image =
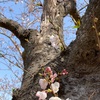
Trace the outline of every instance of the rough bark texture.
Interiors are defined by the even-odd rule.
[[[15,92],[13,96],[13,100],[38,100],[38,99],[35,95],[38,90],[40,90],[40,86],[38,85],[38,81],[40,77],[38,74],[40,72],[42,67],[46,67],[50,66],[51,68],[57,72],[65,68],[68,70],[69,74],[61,80],[61,85],[59,93],[59,97],[60,97],[64,100],[66,100],[66,98],[70,98],[72,100],[100,100],[100,57],[99,59],[100,53],[100,44],[99,40],[100,26],[100,10],[99,12],[100,6],[100,0],[90,0],[90,2],[87,9],[85,14],[81,19],[81,25],[77,32],[77,35],[76,40],[71,43],[69,47],[66,48],[66,47],[63,41],[62,31],[63,29],[63,19],[67,14],[71,14],[76,20],[79,19],[78,13],[76,12],[76,8],[72,5],[74,4],[75,6],[75,1],[73,0],[44,0],[44,4],[43,13],[41,20],[41,31],[39,32],[36,30],[25,30],[23,29],[25,33],[23,34],[27,33],[24,37],[24,35],[19,33],[23,38],[20,39],[21,43],[25,50],[22,55],[24,63],[24,69],[25,69],[21,88]],[[57,49],[53,47],[51,42],[50,41],[50,36],[53,36],[52,35],[56,37],[56,42],[58,46]],[[0,26],[8,29],[12,31],[12,30],[4,26],[4,23],[3,26],[0,20]],[[24,40],[28,38],[28,42]],[[17,34],[15,34],[18,38],[19,38]],[[98,19],[97,21],[94,19]]]

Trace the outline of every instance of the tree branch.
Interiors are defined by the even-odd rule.
[[[25,29],[19,24],[17,22],[10,19],[4,18],[0,18],[0,27],[7,29],[12,32],[13,32],[15,36],[21,40],[21,37],[27,36],[27,34],[24,34]]]

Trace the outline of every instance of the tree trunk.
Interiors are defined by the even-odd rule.
[[[40,90],[41,90],[39,85],[38,82],[40,78],[39,73],[43,70],[41,69],[50,66],[55,72],[59,72],[65,68],[69,73],[69,74],[62,78],[60,82],[61,86],[59,91],[58,96],[64,100],[66,100],[66,98],[70,98],[72,100],[100,100],[100,57],[99,59],[100,51],[100,42],[99,38],[100,28],[100,0],[90,0],[90,2],[87,9],[85,14],[81,19],[81,25],[79,29],[77,31],[77,35],[76,40],[71,43],[70,46],[66,47],[63,40],[63,18],[68,14],[70,14],[77,20],[79,17],[76,11],[75,5],[75,1],[73,0],[44,0],[44,5],[43,12],[41,20],[41,31],[39,32],[36,30],[25,30],[24,28],[24,33],[25,35],[20,34],[19,36],[15,34],[21,41],[21,45],[24,47],[24,51],[22,57],[23,57],[24,65],[24,72],[22,84],[20,89],[16,90],[14,94],[13,95],[13,100],[39,100],[36,96],[36,92]],[[56,38],[56,41],[54,41],[54,46],[52,43],[50,39],[52,36]],[[29,39],[26,42],[25,39]],[[3,26],[0,25],[1,27],[5,27]]]

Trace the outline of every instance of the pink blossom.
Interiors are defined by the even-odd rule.
[[[54,78],[51,78],[51,79],[52,84],[55,80]]]
[[[48,100],[62,100],[58,97],[52,97]]]
[[[46,89],[48,84],[47,80],[45,79],[40,79],[39,82],[41,89]]]
[[[56,77],[57,77],[57,76],[56,72],[55,74],[50,75],[51,81],[52,82],[54,82]]]
[[[37,97],[39,97],[39,100],[45,100],[47,96],[47,93],[44,91],[40,92],[42,91],[38,91],[36,94]]]
[[[57,37],[58,36],[51,35],[50,38],[51,45],[56,49],[58,48],[58,41],[56,40],[58,40]]]
[[[57,93],[59,90],[60,85],[59,82],[56,82],[51,84],[51,88],[53,92],[53,93]]]
[[[50,67],[48,67],[45,69],[45,73],[53,74],[51,73],[53,73]]]
[[[68,73],[65,68],[61,73],[61,75],[67,75]]]

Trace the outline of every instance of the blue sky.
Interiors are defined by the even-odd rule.
[[[13,84],[13,80],[19,80],[14,76],[16,75],[14,75],[15,73],[16,74],[20,77],[22,74],[22,70],[21,70],[13,65],[11,64],[10,66],[9,63],[8,61],[1,58],[0,59],[0,79],[3,79],[4,80],[2,84],[2,81],[0,81],[0,86],[1,86],[5,85],[6,86],[6,82],[7,83],[11,83],[7,86],[10,86],[12,87],[11,85],[14,85],[12,86],[17,87],[21,85],[19,82],[21,81],[19,81],[17,85],[16,83],[14,84]],[[24,8],[24,5],[20,3],[18,5],[13,2],[6,2],[4,3],[0,3],[0,6],[5,7],[5,10],[3,14],[8,18],[16,20],[16,16],[17,16],[22,13],[24,9],[20,9],[20,7]],[[13,46],[12,42],[5,36],[0,34],[0,38],[4,40],[0,42],[3,42],[1,43],[0,44],[2,44],[2,49],[0,46],[0,51],[7,52],[10,54],[10,53],[18,56],[15,56],[18,58],[20,55],[19,56],[18,52],[15,52],[9,49],[9,51],[8,51],[4,48],[8,48],[9,46]],[[6,91],[5,91],[2,91],[4,90],[0,89],[0,97],[4,96],[5,98],[0,99],[1,100],[11,100],[11,94],[9,94],[12,90],[13,89],[9,87],[7,87],[7,90],[6,87],[5,86]],[[5,64],[9,65],[10,69],[11,67],[13,71],[14,72],[14,74],[13,74],[12,72]],[[10,7],[13,9],[14,9],[14,13],[9,11]],[[19,45],[20,43],[18,39],[14,37],[14,38],[17,42]],[[11,32],[7,31],[6,30],[7,34],[11,34],[9,33]],[[8,58],[11,59],[12,59],[13,62],[15,60],[12,58]],[[4,95],[4,94],[4,92],[7,94]],[[5,77],[6,79],[6,80],[4,79]],[[16,61],[15,62],[16,64]]]
[[[8,18],[15,20],[21,24],[22,24],[22,21],[18,19],[22,18],[21,17],[21,15],[20,14],[25,12],[27,13],[28,11],[27,6],[23,3],[20,2],[16,4],[15,2],[9,1],[10,2],[6,2],[0,3],[0,7],[2,7],[2,8],[4,7],[5,9],[3,14]],[[75,39],[76,35],[75,36],[76,29],[73,28],[74,24],[70,17],[69,18],[69,14],[68,16],[64,18],[64,30],[66,30],[66,32],[64,32],[64,39],[66,44],[69,45],[71,41]],[[9,69],[8,66],[4,65],[6,64],[9,65],[9,62],[8,61],[1,58],[0,59],[0,79],[4,79],[5,77],[9,79],[11,83],[12,81],[12,79],[17,79],[14,75]],[[18,56],[15,57],[19,58],[20,54],[19,56],[18,52],[15,52],[11,50],[6,51],[8,50],[4,49],[8,47],[6,46],[13,46],[12,42],[6,37],[5,36],[0,34],[0,45],[2,45],[0,49],[0,53],[1,51],[6,52],[8,52],[10,55],[10,53]],[[15,73],[18,74],[19,78],[22,74],[22,71],[18,68],[13,65],[10,65],[10,66]],[[77,6],[78,4],[77,8],[79,9],[83,7],[82,6],[86,5],[86,2],[85,1],[89,2],[87,1],[89,0],[77,0]],[[29,15],[23,18],[26,20],[30,20],[29,21],[35,20],[35,16],[34,18],[33,16],[30,12],[30,15]],[[36,24],[28,28],[32,28],[32,27],[36,28],[38,27],[39,29],[39,23],[36,23]],[[15,37],[13,38],[17,41],[18,45],[20,44],[19,40]],[[84,9],[80,12],[81,16],[83,15],[85,10]],[[20,84],[15,84],[14,83],[15,87],[20,86]],[[8,58],[10,59],[16,63],[16,61],[12,58]],[[9,31],[5,31],[9,36],[10,32]],[[9,97],[5,99],[10,100],[11,100],[11,97]],[[0,95],[0,97],[2,93],[1,92],[4,92],[0,90]],[[6,96],[9,96],[9,94],[6,94]],[[27,24],[24,24],[24,27],[26,27],[25,25]],[[20,49],[23,51],[23,48]],[[2,85],[1,81],[0,84],[1,85]],[[8,89],[12,90],[11,88]],[[2,38],[4,40],[2,41]],[[3,42],[4,42],[5,43],[1,43]],[[2,61],[3,63],[1,63]],[[3,64],[4,62],[5,64]],[[4,100],[3,98],[2,100]],[[0,9],[1,11],[1,8]]]

